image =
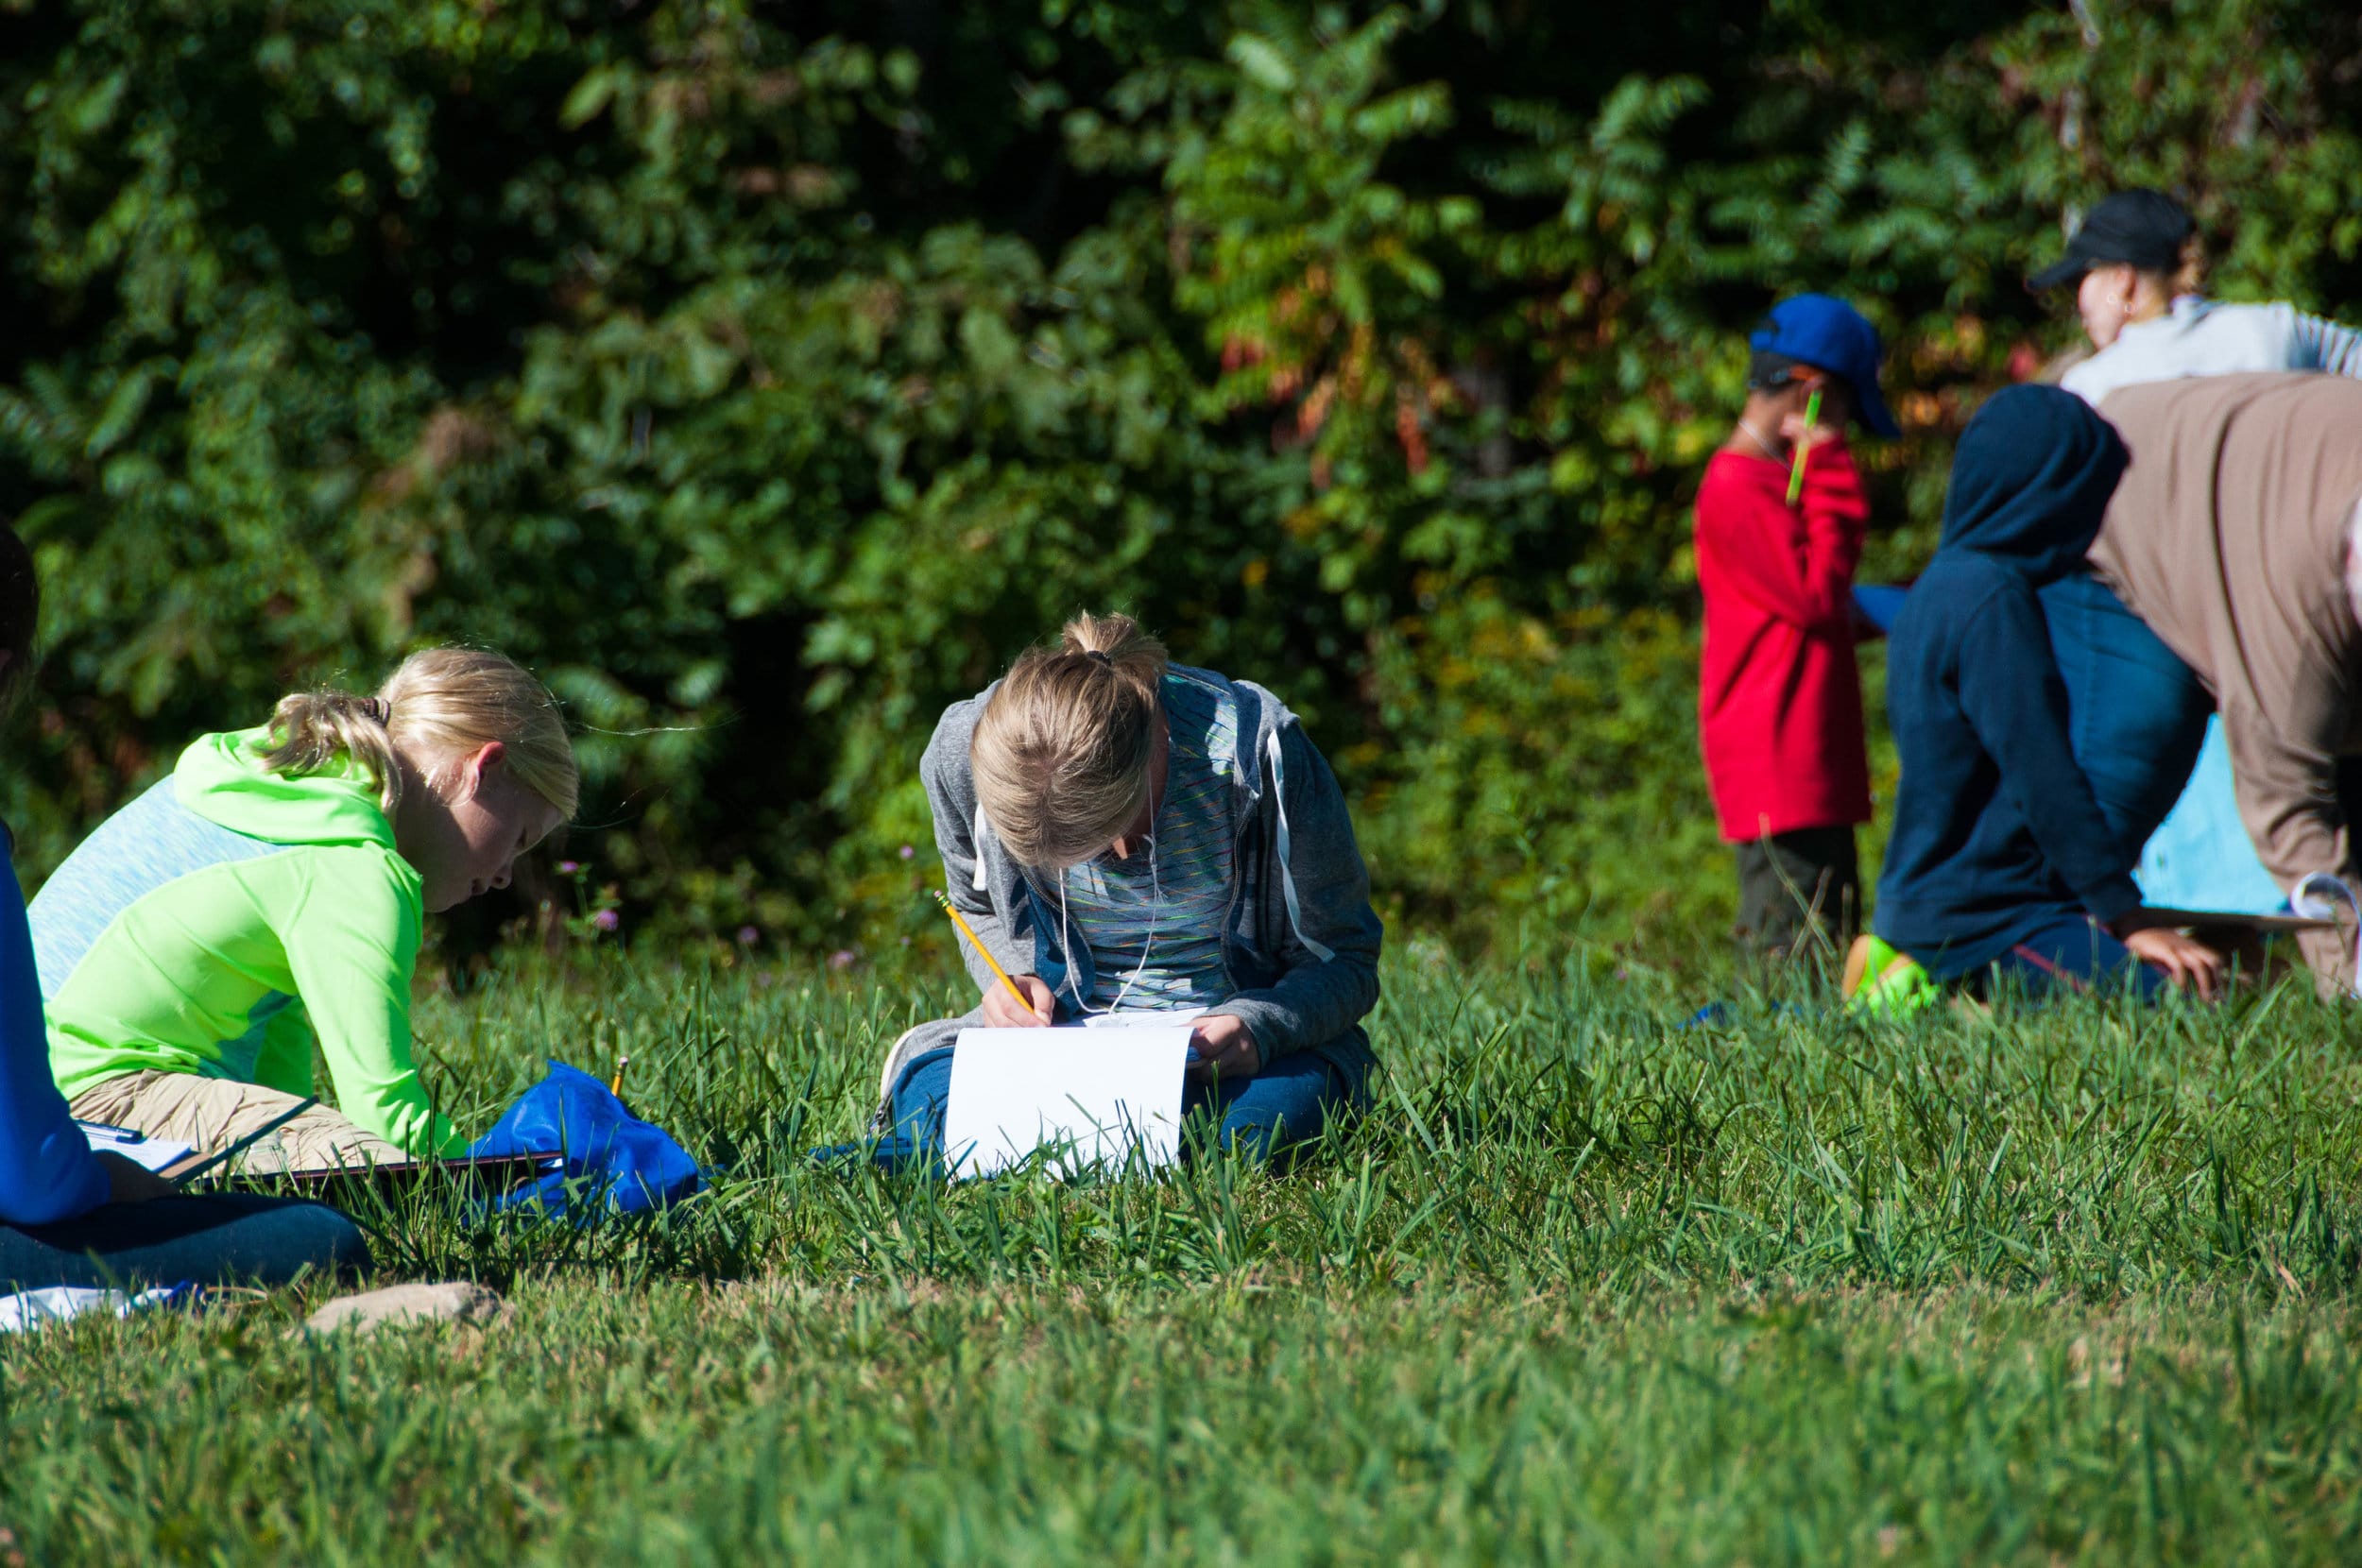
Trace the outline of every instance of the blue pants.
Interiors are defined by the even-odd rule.
[[[303,1270],[367,1273],[372,1263],[362,1234],[346,1216],[317,1202],[248,1194],[224,1193],[109,1204],[75,1219],[39,1227],[0,1226],[0,1293],[56,1286],[86,1287],[234,1283],[274,1286],[287,1284]]]
[[[1972,988],[1987,994],[2011,988],[2029,998],[2129,986],[2145,1001],[2155,999],[2172,987],[2168,976],[2135,957],[2125,946],[2082,913],[2061,913],[2025,935],[1986,971],[1971,980]]]
[[[2068,696],[2071,744],[2076,761],[2088,778],[2128,868],[2178,800],[2195,767],[2214,705],[2210,695],[2185,664],[2097,578],[2085,571],[2046,584],[2039,589],[2055,656]]]
[[[1330,1117],[1356,1114],[1367,1102],[1367,1073],[1349,1076],[1317,1054],[1308,1051],[1283,1058],[1251,1078],[1224,1080],[1211,1084],[1193,1077],[1186,1082],[1183,1099],[1184,1125],[1219,1116],[1216,1133],[1220,1146],[1267,1159],[1319,1137]],[[906,1065],[892,1092],[893,1133],[879,1146],[878,1158],[889,1164],[942,1148],[954,1048],[945,1047],[917,1055]]]

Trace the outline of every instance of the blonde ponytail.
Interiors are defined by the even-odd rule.
[[[450,647],[422,650],[404,660],[374,697],[330,690],[283,697],[274,710],[263,763],[269,772],[299,775],[322,772],[345,757],[369,779],[388,814],[400,804],[403,792],[402,757],[428,773],[440,761],[468,755],[495,741],[505,748],[505,764],[518,780],[571,820],[578,805],[579,771],[555,698],[527,671],[503,656],[481,650]]]
[[[1162,709],[1158,688],[1170,662],[1165,646],[1126,615],[1084,616],[1068,622],[1057,649],[1036,647],[1021,655],[987,702],[970,740],[970,763],[979,804],[1008,852],[1022,864],[1059,869],[1089,859],[1124,832],[1145,803]]]
[[[389,814],[401,799],[402,783],[382,699],[337,690],[319,690],[288,694],[276,705],[269,724],[270,744],[262,755],[266,772],[301,776],[328,770],[341,756],[349,758],[379,791],[383,806]]]

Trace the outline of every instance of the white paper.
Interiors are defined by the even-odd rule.
[[[956,1040],[944,1131],[955,1178],[989,1175],[1022,1161],[1043,1147],[1059,1150],[1048,1167],[1063,1180],[1095,1166],[1119,1169],[1136,1162],[1152,1169],[1171,1164],[1177,1154],[1184,1074],[1191,1030],[1186,1023],[1134,1026],[1112,1031],[1057,1029],[964,1029]]]
[[[193,1153],[193,1146],[187,1143],[146,1137],[133,1131],[90,1122],[77,1122],[93,1150],[115,1153],[151,1171],[160,1171]]]
[[[53,1322],[63,1321],[91,1311],[103,1311],[119,1318],[130,1316],[133,1312],[172,1305],[197,1298],[199,1287],[190,1283],[153,1288],[132,1295],[118,1290],[84,1287],[50,1287],[0,1297],[0,1333],[22,1333]]]

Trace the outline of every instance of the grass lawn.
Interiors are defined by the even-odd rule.
[[[2097,1003],[1873,1028],[1743,998],[1723,1027],[1680,1028],[1702,997],[1581,959],[1465,972],[1409,948],[1391,958],[1375,1039],[1391,1070],[1372,1116],[1292,1175],[1210,1159],[1165,1180],[1062,1187],[1021,1177],[952,1188],[811,1164],[804,1150],[856,1134],[892,1035],[951,999],[942,977],[852,980],[765,967],[708,974],[614,954],[565,976],[520,969],[421,1011],[438,1096],[478,1128],[554,1055],[600,1072],[629,1050],[635,1106],[727,1170],[714,1191],[657,1222],[593,1229],[477,1221],[447,1192],[370,1218],[395,1277],[478,1277],[510,1293],[512,1322],[314,1341],[287,1332],[322,1292],[293,1293],[200,1316],[79,1322],[0,1345],[0,1565],[74,1561],[1074,1561],[2078,1562],[2362,1561],[2362,1378],[2355,1276],[2362,1195],[2356,1026],[2295,985],[2222,1008],[2139,1014]]]

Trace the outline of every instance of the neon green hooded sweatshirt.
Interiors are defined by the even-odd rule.
[[[146,1069],[199,1073],[310,1096],[315,1031],[340,1112],[360,1128],[418,1156],[459,1153],[465,1142],[431,1106],[412,1060],[409,1002],[422,925],[421,878],[395,851],[392,828],[366,775],[347,763],[300,778],[266,773],[261,762],[266,730],[202,736],[182,754],[174,773],[108,820],[52,876],[29,910],[48,1027],[52,1074],[69,1098],[111,1078]]]

